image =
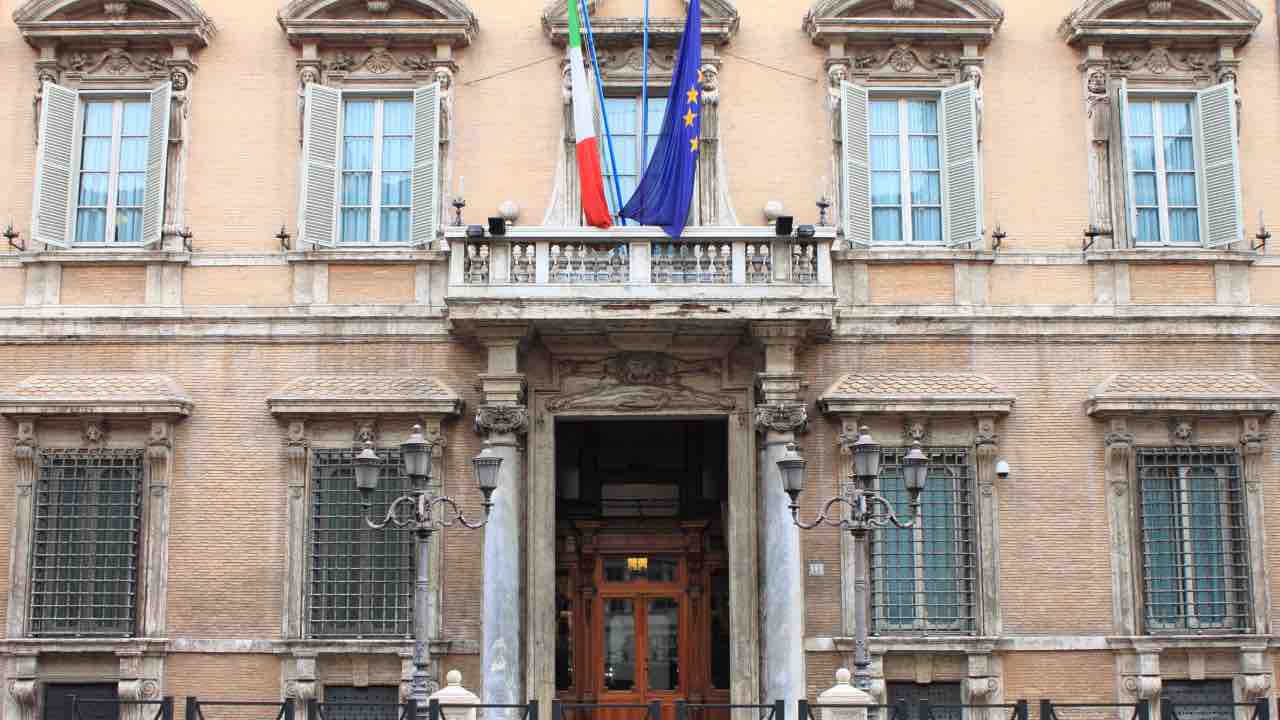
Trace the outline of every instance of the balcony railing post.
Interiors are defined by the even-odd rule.
[[[731,282],[736,285],[745,285],[747,282],[747,245],[746,241],[738,240],[732,243],[732,253],[731,260],[732,264],[731,273]]]
[[[449,281],[451,285],[462,285],[465,280],[465,263],[467,248],[465,238],[458,238],[451,246],[449,261]]]
[[[651,249],[652,243],[648,240],[630,242],[628,255],[630,264],[628,276],[628,282],[635,284],[650,284],[652,280],[651,268],[652,270]]]
[[[535,245],[535,281],[537,285],[545,285],[549,284],[550,276],[550,242],[546,240],[538,240]]]
[[[816,243],[817,251],[815,259],[817,276],[817,284],[830,286],[833,281],[833,272],[831,256],[831,242],[828,240],[823,240]]]
[[[790,237],[774,238],[771,249],[772,267],[772,281],[776,283],[789,281],[791,277],[791,246]]]
[[[490,242],[490,255],[489,284],[510,284],[511,243],[494,240]]]

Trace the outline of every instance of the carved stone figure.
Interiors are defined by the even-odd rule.
[[[802,403],[778,403],[780,404],[761,405],[756,408],[756,424],[758,429],[782,433],[791,432],[803,432],[807,424],[807,409]]]
[[[1169,17],[1172,13],[1173,0],[1149,0],[1147,4],[1149,14],[1153,17]]]
[[[1096,144],[1105,144],[1109,142],[1111,129],[1111,110],[1110,99],[1107,93],[1107,75],[1104,68],[1095,68],[1089,72],[1086,80],[1087,94],[1087,111],[1090,121],[1091,141]]]
[[[439,86],[441,92],[446,93],[450,92],[452,87],[453,75],[452,71],[445,67],[437,67],[434,72],[434,80]]]
[[[301,69],[299,77],[301,85],[305,88],[306,85],[320,82],[319,70],[312,66],[308,66]]]
[[[1191,444],[1194,436],[1194,424],[1191,420],[1178,418],[1171,421],[1171,439],[1174,445],[1187,445]]]
[[[909,72],[917,66],[917,59],[914,53],[908,48],[903,46],[899,46],[892,51],[888,58],[888,63],[895,71],[903,73]]]

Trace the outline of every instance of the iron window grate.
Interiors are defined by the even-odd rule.
[[[40,451],[34,512],[30,617],[32,636],[129,636],[135,631],[143,472],[143,450],[68,449]]]
[[[875,634],[907,632],[970,633],[974,631],[975,555],[969,450],[964,448],[940,447],[928,449],[930,468],[927,484],[920,501],[924,527],[915,529],[883,528],[872,531],[871,599],[872,629]],[[884,448],[878,487],[900,518],[909,519],[908,497],[902,471],[902,461],[909,448]]]
[[[313,451],[309,620],[311,637],[345,638],[412,637],[412,533],[399,529],[373,530],[366,525],[360,499],[355,486],[354,459],[359,449],[317,449]],[[409,479],[401,473],[400,449],[377,450],[382,460],[379,487],[374,493],[372,507],[374,515],[385,513],[391,501],[412,489]]]
[[[1238,450],[1226,447],[1139,448],[1137,450],[1139,524],[1143,561],[1143,583],[1146,625],[1151,632],[1203,631],[1232,632],[1249,629],[1251,615],[1248,536],[1245,519],[1245,496],[1241,481],[1241,464]]]
[[[1233,720],[1237,717],[1234,705],[1234,694],[1231,680],[1165,680],[1161,692],[1160,701],[1172,714],[1173,720]]]

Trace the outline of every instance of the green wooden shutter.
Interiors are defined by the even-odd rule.
[[[944,209],[944,243],[949,246],[972,245],[980,243],[982,236],[982,204],[977,132],[976,90],[971,82],[944,89],[941,96],[943,143]]]
[[[79,103],[77,91],[46,82],[43,89],[42,115],[40,122],[36,173],[33,204],[32,238],[48,246],[67,248],[71,242],[72,187],[74,178],[73,163],[75,151],[76,123]]]
[[[318,246],[333,247],[336,243],[336,221],[342,92],[313,83],[306,86],[306,105],[303,140],[303,164],[300,209],[300,241]]]
[[[414,154],[412,178],[412,208],[411,235],[413,245],[429,247],[435,239],[439,222],[440,201],[438,187],[439,143],[439,88],[438,83],[415,89],[414,96]]]
[[[162,241],[165,202],[171,95],[171,84],[166,82],[149,94],[149,129],[143,211],[142,241],[144,245],[157,245]]]
[[[1203,182],[1205,247],[1221,247],[1243,240],[1244,221],[1240,185],[1239,158],[1236,111],[1233,83],[1228,82],[1202,90],[1197,95],[1197,102]]]
[[[846,241],[852,245],[871,246],[871,221],[869,153],[869,101],[867,89],[846,81],[842,85],[842,112],[843,172],[842,203],[844,211],[844,229]]]

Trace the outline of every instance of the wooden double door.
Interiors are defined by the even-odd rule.
[[[705,523],[670,528],[675,532],[620,533],[592,527],[570,562],[562,562],[560,576],[561,613],[557,652],[557,694],[563,701],[615,705],[640,705],[658,701],[668,707],[676,700],[695,702],[728,702],[727,593],[714,593],[712,585],[728,587],[721,552],[706,552]],[[642,717],[640,712],[608,712],[602,720]]]

